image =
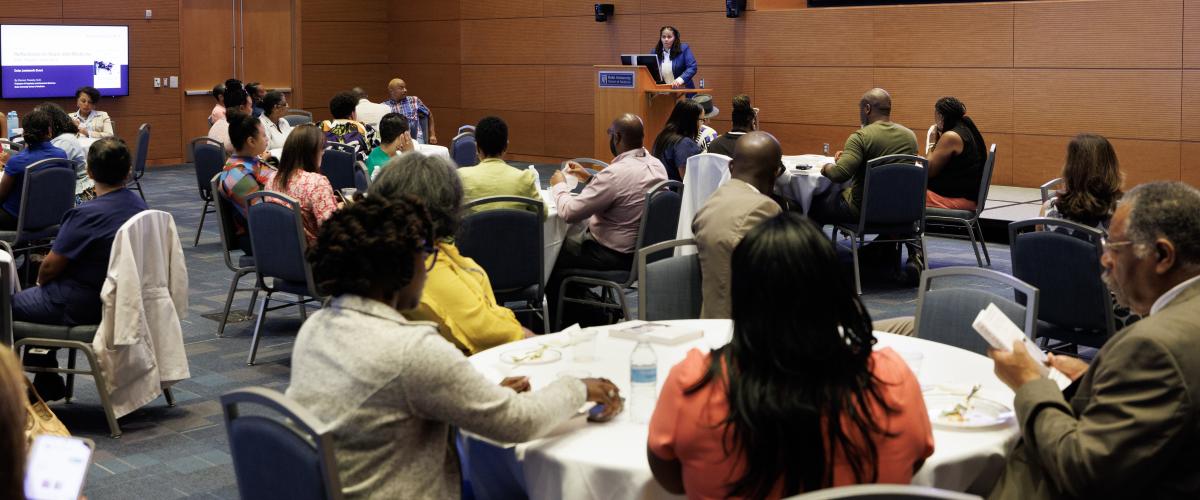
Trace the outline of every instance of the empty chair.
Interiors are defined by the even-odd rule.
[[[323,154],[320,172],[328,178],[333,189],[352,188],[356,187],[355,171],[355,151],[353,146],[335,142],[330,142]]]
[[[703,153],[687,158],[684,183],[688,188],[682,200],[678,225],[675,239],[692,239],[692,222],[695,214],[718,188],[731,177],[729,168],[730,158],[723,155],[708,153]],[[694,249],[683,249],[683,253],[695,250]]]
[[[130,183],[133,189],[136,189],[144,201],[145,199],[140,180],[145,173],[150,137],[150,124],[144,123],[139,127],[136,148],[134,155]]]
[[[542,315],[544,332],[550,332],[548,312],[546,308],[544,272],[544,226],[542,222],[544,208],[541,201],[515,196],[494,196],[475,200],[465,205],[463,210],[504,202],[506,207],[492,208],[471,213],[463,218],[455,243],[461,254],[472,259],[485,270],[498,303],[523,302],[523,306],[512,310],[516,312],[536,312]]]
[[[650,256],[678,247],[695,246],[695,241],[691,239],[679,239],[657,243],[641,248],[637,253],[639,284],[638,303],[638,319],[649,321],[680,319],[696,319],[700,317],[702,301],[701,270],[698,253],[692,253],[663,258],[653,262],[648,262]]]
[[[625,319],[631,317],[624,292],[637,281],[638,262],[635,258],[630,270],[615,270],[567,269],[562,271],[563,279],[558,292],[556,325],[561,328],[564,302],[618,310]],[[647,192],[635,246],[638,249],[672,239],[677,226],[683,189],[682,182],[668,180],[660,183]],[[566,293],[570,286],[576,284],[592,287],[602,287],[601,300],[594,300],[587,298],[567,297]],[[647,263],[654,262],[670,255],[671,251],[661,251],[647,256]]]
[[[1042,204],[1044,205],[1053,197],[1053,193],[1057,191],[1064,183],[1064,178],[1055,178],[1046,182],[1040,186],[1040,192]]]
[[[855,285],[858,295],[862,293],[858,248],[865,243],[865,235],[872,234],[907,235],[888,240],[877,238],[873,242],[892,241],[917,243],[923,255],[925,248],[924,239],[926,210],[925,203],[927,180],[927,159],[918,156],[906,155],[890,155],[871,160],[867,163],[863,187],[863,197],[860,209],[860,217],[858,223],[840,223],[835,226],[834,233],[840,231],[851,238],[850,246],[853,259]],[[883,187],[871,190],[872,185]]]
[[[991,265],[990,259],[979,219],[981,214],[984,210],[989,191],[996,158],[996,145],[992,144],[983,167],[983,173],[975,210],[963,210],[936,208],[926,208],[926,220],[928,224],[936,226],[956,226],[960,225],[967,230],[967,238],[971,241],[978,265],[982,267],[986,258],[987,265]],[[937,232],[938,235],[962,238],[956,233],[948,233]],[[980,257],[980,246],[983,251],[983,258]]]
[[[921,338],[950,345],[986,356],[989,344],[973,330],[972,324],[978,313],[994,303],[1001,311],[1030,337],[1034,338],[1038,308],[1039,289],[1006,274],[975,267],[948,267],[935,270],[927,270],[922,274],[918,295],[915,318],[915,334]],[[1015,295],[1002,296],[965,283],[950,287],[934,287],[934,283],[955,277],[959,282],[966,278],[990,280],[1012,288]],[[1024,305],[1012,299],[1017,293],[1026,297]]]
[[[198,244],[207,214],[215,212],[215,208],[210,209],[214,202],[214,192],[212,186],[211,179],[222,172],[225,159],[223,146],[219,141],[206,137],[198,137],[189,142],[189,150],[194,168],[199,194],[204,204],[200,221],[197,229],[193,247]]]
[[[223,337],[224,330],[229,318],[232,301],[236,292],[241,291],[252,291],[250,303],[246,315],[250,315],[254,308],[259,290],[256,285],[249,288],[238,288],[239,281],[246,275],[255,272],[253,256],[242,252],[238,244],[236,225],[234,218],[234,207],[223,196],[217,195],[214,199],[214,204],[220,225],[219,230],[222,254],[226,267],[234,273],[231,280],[218,330],[217,337]],[[219,193],[219,173],[211,178],[212,192]],[[234,263],[234,252],[238,252],[237,263]]]
[[[369,186],[369,179],[367,175],[367,168],[365,163],[360,161],[355,162],[354,177],[354,186],[358,192],[363,192],[365,193]]]
[[[473,132],[462,132],[455,136],[451,143],[451,151],[454,161],[459,167],[472,166],[478,164],[478,158],[476,148],[476,141]]]
[[[1013,276],[1039,289],[1041,294],[1037,309],[1038,322],[1036,336],[1045,343],[1049,339],[1093,347],[1101,347],[1114,333],[1115,326],[1112,300],[1109,290],[1101,278],[1102,232],[1094,228],[1067,220],[1051,218],[1037,218],[1010,223],[1009,228]]]
[[[463,125],[458,128],[457,133],[457,134],[461,134],[465,132],[469,132],[473,133],[475,131],[476,127],[473,125]]]
[[[261,327],[267,312],[294,305],[299,307],[302,319],[307,317],[306,305],[322,298],[316,290],[310,266],[306,258],[307,239],[304,235],[299,202],[292,198],[276,192],[257,192],[248,197],[248,223],[257,277],[257,288],[265,292],[263,300],[259,303],[247,365],[253,365],[260,340]],[[295,300],[276,297],[277,292],[296,296]],[[269,302],[273,299],[284,304],[270,308]],[[272,279],[268,285],[267,278]]]
[[[787,500],[981,500],[980,496],[924,486],[889,484],[860,484],[822,489],[791,497]]]
[[[315,430],[324,424],[304,408],[275,391],[260,387],[249,387],[228,392],[220,398],[240,498],[311,500],[341,499],[342,495],[332,436]],[[244,415],[241,410],[245,406],[255,406],[257,411]]]
[[[293,127],[303,124],[313,123],[313,118],[312,113],[306,110],[294,108],[289,108],[286,112],[284,119]]]

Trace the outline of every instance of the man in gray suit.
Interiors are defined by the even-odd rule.
[[[718,188],[698,211],[693,219],[693,231],[697,244],[702,276],[702,299],[701,318],[730,318],[730,262],[732,251],[746,233],[757,224],[780,213],[781,207],[769,197],[776,179],[784,170],[781,146],[773,136],[765,132],[749,132],[737,140],[730,166],[731,179]]]
[[[1049,363],[1075,381],[1062,393],[1053,382],[1038,375],[1036,363],[1019,343],[1010,352],[991,351],[997,376],[1016,391],[1014,404],[1023,439],[1009,457],[1004,473],[990,497],[1007,499],[1062,498],[1200,498],[1200,191],[1179,182],[1157,182],[1138,186],[1126,194],[1113,216],[1102,259],[1105,280],[1120,302],[1146,317],[1110,338],[1089,366],[1077,359],[1051,355]]]

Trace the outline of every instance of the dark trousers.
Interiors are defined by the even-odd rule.
[[[841,190],[830,190],[814,197],[807,216],[819,226],[842,223],[855,223],[859,221],[859,215],[849,204],[845,199]]]
[[[9,213],[5,209],[0,209],[0,230],[11,231],[16,231],[18,224],[18,218]]]
[[[630,270],[634,259],[634,253],[623,253],[609,248],[595,241],[589,233],[585,233],[581,242],[570,239],[565,241],[548,282],[546,292],[551,318],[559,317],[557,306],[559,291],[562,287],[562,281],[569,275],[566,271],[574,269],[599,270]],[[592,324],[603,324],[599,310],[576,304],[566,303],[562,312],[561,325],[569,325],[579,321]],[[566,296],[579,298],[584,297],[587,292],[587,287],[580,285],[574,285],[567,290]],[[596,314],[589,314],[585,318],[583,313],[590,313],[589,309],[594,309]]]
[[[12,297],[12,314],[13,320],[33,323],[55,325],[73,325],[80,324],[71,320],[67,304],[55,304],[41,287],[33,287],[20,291]]]

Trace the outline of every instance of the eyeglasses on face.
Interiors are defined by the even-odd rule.
[[[430,238],[422,243],[421,250],[431,258],[427,258],[426,271],[431,271],[434,267],[438,259],[439,251],[434,239]]]
[[[1130,240],[1125,240],[1111,241],[1106,237],[1101,237],[1101,247],[1104,252],[1115,252],[1119,248],[1132,245],[1136,242]]]

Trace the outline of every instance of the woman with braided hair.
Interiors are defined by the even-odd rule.
[[[943,97],[936,102],[934,111],[936,128],[931,137],[933,148],[929,154],[927,206],[946,209],[975,210],[983,173],[983,167],[987,157],[987,146],[972,119],[966,115],[966,106],[954,97]]]

